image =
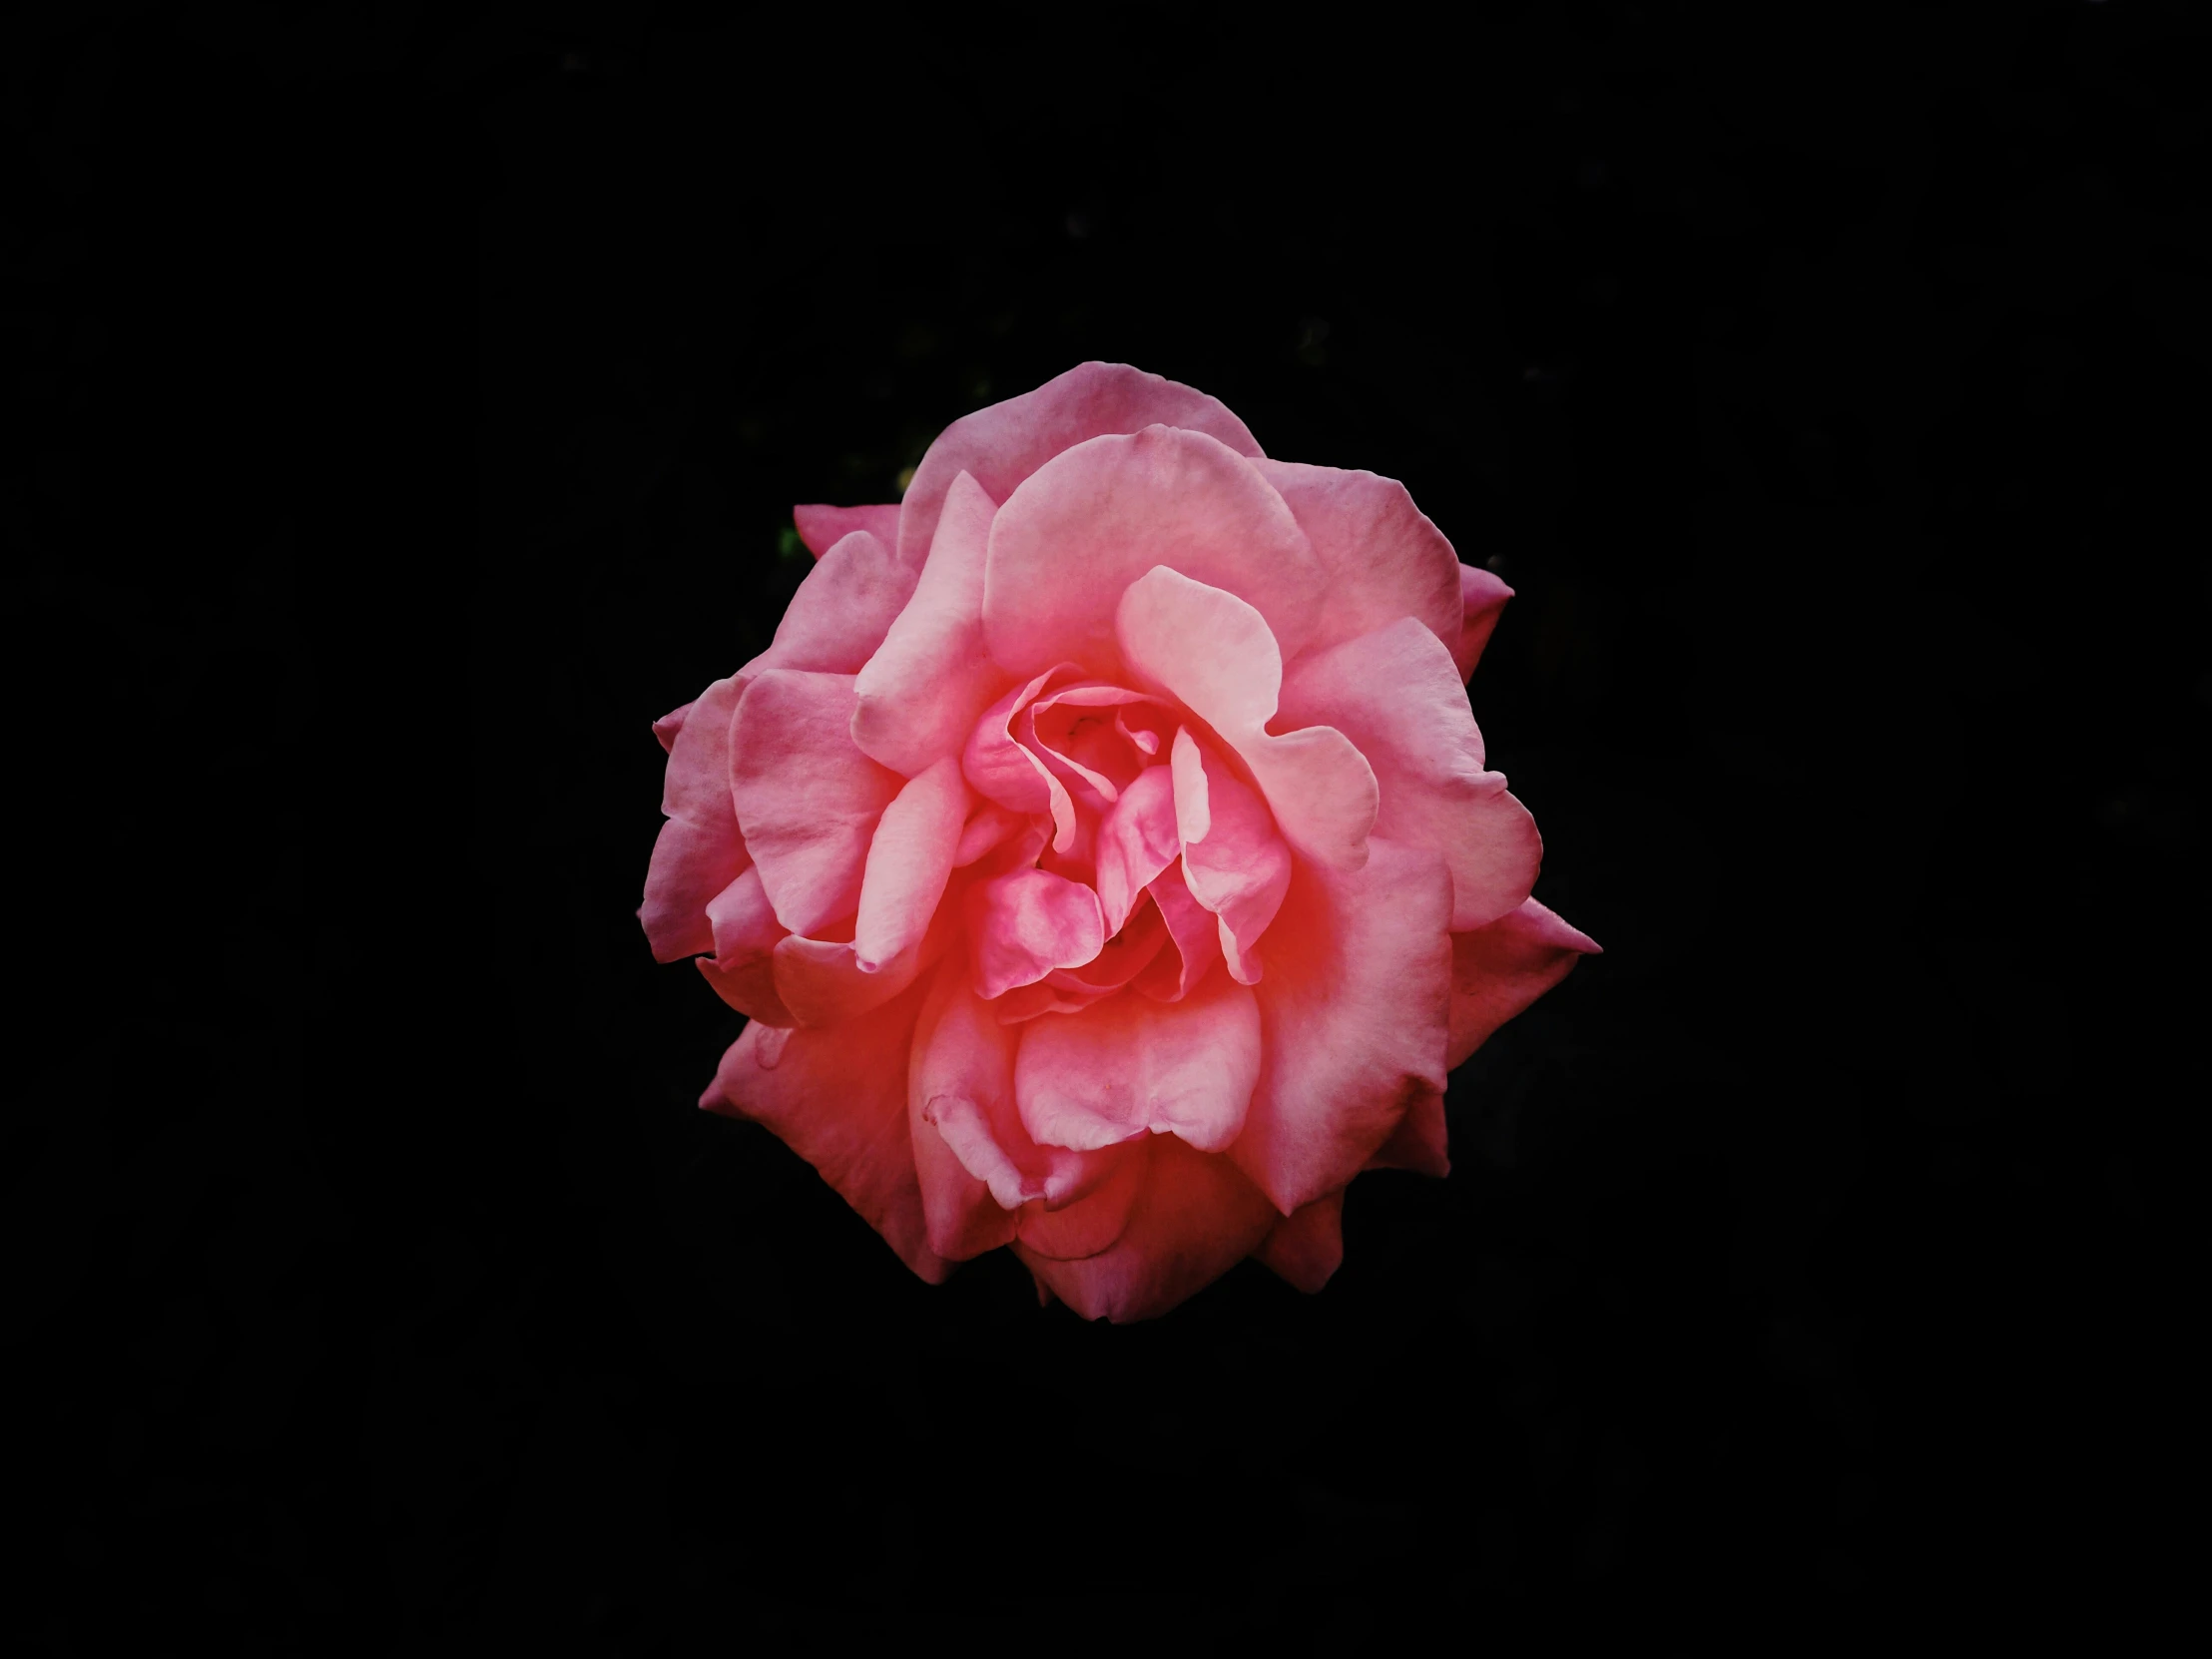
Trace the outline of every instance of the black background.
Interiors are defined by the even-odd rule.
[[[829,1650],[864,1635],[1046,1648],[1401,1650],[1413,1632],[1682,1617],[1787,1643],[1933,1606],[1971,1622],[2146,1616],[2195,1561],[2161,1506],[2180,1494],[2188,1164],[2206,726],[2207,33],[2193,7],[2115,2],[1747,17],[1622,6],[1485,7],[1447,36],[1386,19],[1112,9],[1072,33],[984,10],[715,28],[665,7],[26,6],[6,28],[4,510],[21,975],[5,1144],[9,1496],[34,1524],[10,1645],[388,1652]],[[1607,946],[1453,1077],[1451,1178],[1370,1175],[1350,1195],[1345,1268],[1312,1300],[1250,1263],[1164,1321],[1117,1330],[1044,1309],[1004,1254],[928,1289],[773,1138],[692,1105],[739,1022],[687,968],[654,966],[634,920],[663,760],[646,724],[764,646],[803,570],[791,502],[884,500],[942,423],[1092,357],[1128,360],[1219,395],[1276,455],[1396,475],[1459,548],[1517,588],[1471,691],[1491,751],[1547,837],[1540,896]]]

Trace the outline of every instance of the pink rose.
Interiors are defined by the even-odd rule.
[[[1269,460],[1240,420],[1211,396],[1121,364],[1088,363],[943,430],[898,505],[797,508],[799,532],[819,558],[767,651],[654,726],[668,754],[663,813],[640,915],[658,960],[690,956],[724,1001],[751,1017],[700,1104],[765,1124],[817,1169],[924,1280],[1002,1244],[1083,1317],[1135,1320],[1166,1312],[1250,1255],[1310,1292],[1340,1263],[1343,1190],[1367,1168],[1446,1173],[1445,1072],[1598,946],[1529,896],[1541,853],[1536,826],[1485,759],[1463,687],[1510,590],[1457,555],[1399,484],[1370,473]]]

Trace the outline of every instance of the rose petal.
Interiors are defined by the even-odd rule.
[[[1172,770],[1182,853],[1182,873],[1192,898],[1219,918],[1221,945],[1233,976],[1247,985],[1258,982],[1260,975],[1253,948],[1275,918],[1291,879],[1292,857],[1259,796],[1183,728],[1175,737]]]
[[[908,781],[882,813],[868,846],[855,926],[855,963],[862,972],[871,972],[921,939],[936,912],[954,863],[971,798],[955,758],[948,755]]]
[[[1122,364],[1093,361],[1078,365],[1030,392],[978,410],[949,424],[930,445],[903,495],[898,544],[902,557],[916,564],[931,545],[941,508],[956,475],[968,471],[993,501],[1003,501],[1035,470],[1070,447],[1102,434],[1135,432],[1156,423],[1206,432],[1241,455],[1260,457],[1262,450],[1243,423],[1219,401],[1188,386]]]
[[[1450,655],[1426,628],[1408,618],[1301,660],[1284,686],[1281,718],[1287,723],[1326,723],[1351,739],[1375,771],[1381,795],[1374,833],[1443,852],[1453,877],[1453,931],[1477,928],[1517,907],[1528,895],[1541,862],[1541,840],[1531,816],[1505,789],[1504,775],[1484,770],[1484,748]]]
[[[1515,910],[1477,930],[1452,934],[1451,990],[1447,1065],[1457,1067],[1494,1031],[1563,979],[1582,954],[1601,953],[1601,946],[1530,897]]]
[[[1144,892],[1139,894],[1139,903],[1133,907],[1123,926],[1112,931],[1096,957],[1077,968],[1052,970],[1045,982],[1061,989],[1081,994],[1103,994],[1131,982],[1169,943],[1170,934],[1159,909]]]
[[[1008,690],[978,718],[962,751],[962,773],[979,795],[1020,814],[1050,813],[1055,827],[1055,845],[1068,841],[1074,833],[1074,808],[1066,789],[1035,754],[1015,739],[1014,726],[1031,701],[1055,675],[1076,665],[1059,664]]]
[[[1096,894],[1087,886],[1045,870],[1028,868],[978,881],[967,897],[967,915],[973,954],[974,989],[987,1000],[1011,988],[1037,981],[1054,969],[1078,967],[1097,957],[1106,937]]]
[[[1130,584],[1116,605],[1116,634],[1129,673],[1161,688],[1206,723],[1240,756],[1257,782],[1285,838],[1302,853],[1344,868],[1358,867],[1375,816],[1379,791],[1370,767],[1349,739],[1324,725],[1277,736],[1264,729],[1276,717],[1283,659],[1263,614],[1237,596],[1161,566]]]
[[[1462,564],[1459,571],[1462,593],[1462,623],[1458,640],[1453,649],[1453,658],[1463,684],[1469,679],[1506,603],[1513,595],[1513,590],[1489,571]]]
[[[707,906],[707,914],[713,933],[715,956],[695,958],[704,977],[726,1003],[749,1017],[787,1027],[797,1022],[777,992],[773,956],[776,943],[789,934],[775,918],[756,867],[750,866]]]
[[[1343,871],[1301,862],[1270,933],[1270,971],[1257,991],[1264,1032],[1264,1066],[1246,1126],[1229,1154],[1285,1215],[1350,1182],[1422,1092],[1442,1090],[1452,981],[1449,877],[1438,854],[1377,837],[1363,870]]]
[[[749,677],[775,668],[854,675],[872,658],[915,590],[916,572],[900,564],[884,545],[866,531],[854,531],[824,552],[794,594],[768,650],[747,664],[740,676]]]
[[[1414,1098],[1396,1128],[1364,1166],[1364,1170],[1400,1169],[1442,1178],[1448,1175],[1447,1128],[1442,1095],[1424,1092]]]
[[[701,1107],[761,1123],[811,1164],[922,1279],[939,1284],[949,1275],[951,1264],[928,1248],[926,1222],[907,1122],[907,1058],[923,990],[916,984],[862,1022],[836,1031],[786,1030],[751,1024],[724,1056]]]
[[[1224,959],[1218,919],[1191,896],[1178,865],[1171,865],[1154,878],[1147,890],[1165,922],[1171,947],[1162,949],[1132,983],[1134,991],[1162,1002],[1181,1001]]]
[[[898,524],[903,504],[892,503],[844,507],[815,504],[801,504],[793,508],[794,524],[803,543],[818,560],[842,538],[855,531],[867,531],[888,551],[898,547]]]
[[[1415,505],[1402,483],[1370,472],[1260,459],[1252,464],[1285,498],[1328,574],[1328,600],[1309,650],[1356,637],[1403,617],[1414,617],[1450,650],[1458,645],[1462,629],[1461,567],[1449,541]]]
[[[1014,1073],[1022,1123],[1037,1143],[1091,1151],[1147,1133],[1174,1134],[1205,1151],[1218,1151],[1237,1139],[1262,1062],[1260,1016],[1251,990],[1226,976],[1215,976],[1192,995],[1173,1005],[1129,996],[1110,998],[1079,1013],[1048,1016],[1024,1026]]]
[[[1031,675],[1064,658],[1078,660],[1103,678],[1117,678],[1116,609],[1124,589],[1153,566],[1165,566],[1249,600],[1287,651],[1304,645],[1322,605],[1325,574],[1283,500],[1240,454],[1199,432],[1155,425],[1132,435],[1097,437],[1053,457],[1009,496],[991,525],[983,613],[984,639],[994,660],[1009,674]]]
[[[989,804],[978,809],[964,825],[954,853],[953,866],[959,868],[972,864],[1032,822],[1032,816]]]
[[[1089,1153],[1061,1154],[1091,1161],[1103,1174],[1081,1194],[1057,1208],[1037,1199],[1024,1205],[1017,1219],[1017,1238],[1023,1248],[1039,1257],[1060,1261],[1080,1261],[1108,1249],[1123,1236],[1152,1164],[1152,1137]]]
[[[996,508],[971,477],[963,473],[954,479],[911,597],[859,674],[852,737],[865,754],[902,775],[913,777],[945,755],[958,755],[976,720],[999,692],[1001,678],[982,645],[981,620],[987,531]]]
[[[672,753],[676,738],[694,704],[688,702],[653,723],[652,729],[665,754]]]
[[[1341,1265],[1344,1252],[1341,1222],[1344,1194],[1340,1191],[1323,1196],[1278,1221],[1254,1255],[1265,1265],[1296,1288],[1308,1294],[1318,1294]]]
[[[772,955],[776,991],[798,1025],[816,1028],[837,1027],[868,1013],[902,991],[941,954],[941,938],[934,950],[917,940],[869,971],[856,963],[853,943],[790,935],[776,942]]]
[[[852,744],[849,734],[854,679],[852,675],[771,670],[756,678],[745,693],[733,730],[730,787],[744,835],[780,921],[795,934],[817,935],[826,924],[852,914],[859,901],[868,848],[877,821],[901,787],[899,776],[871,761]]]
[[[1118,933],[1147,885],[1178,859],[1181,851],[1173,775],[1170,767],[1153,767],[1140,774],[1121,794],[1102,820],[1095,843],[1095,882],[1108,934]]]
[[[705,907],[751,862],[732,804],[729,783],[730,730],[745,685],[734,677],[713,683],[691,706],[671,742],[665,771],[662,811],[666,817],[650,860],[639,917],[657,960],[667,962],[715,949]]]
[[[1279,1218],[1264,1197],[1225,1157],[1198,1152],[1174,1136],[1152,1138],[1148,1166],[1124,1233],[1111,1248],[1077,1261],[1055,1261],[1018,1239],[1012,1250],[1041,1283],[1082,1317],[1124,1323],[1163,1315],[1219,1278],[1261,1245]]]

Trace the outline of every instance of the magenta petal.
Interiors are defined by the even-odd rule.
[[[1146,886],[1179,857],[1181,848],[1171,768],[1153,766],[1137,776],[1103,817],[1096,840],[1096,886],[1108,935],[1119,932]]]
[[[818,560],[844,536],[859,530],[870,534],[887,550],[897,550],[901,503],[841,507],[816,504],[797,505],[793,510],[794,524],[803,543]]]
[[[920,941],[934,916],[951,871],[971,798],[955,759],[948,755],[908,781],[882,813],[868,847],[855,927],[855,964],[868,973]]]
[[[1292,857],[1259,796],[1183,728],[1175,736],[1173,772],[1182,848],[1182,874],[1192,897],[1221,920],[1221,944],[1232,974],[1248,986],[1260,978],[1253,948],[1275,918],[1291,879]]]
[[[1218,919],[1191,896],[1179,865],[1170,865],[1155,878],[1148,888],[1168,932],[1171,948],[1162,949],[1132,982],[1134,991],[1162,1002],[1175,1002],[1190,994],[1224,958]]]
[[[1487,570],[1461,564],[1459,571],[1462,593],[1462,620],[1460,633],[1452,654],[1463,684],[1469,679],[1506,603],[1514,592],[1501,580]]]
[[[852,675],[770,670],[748,687],[733,730],[730,788],[747,841],[779,920],[793,933],[811,936],[854,912],[860,899],[867,852],[877,822],[903,781],[859,752],[849,737],[854,682]]]
[[[1141,997],[1113,997],[1079,1013],[1047,1015],[1024,1026],[1014,1071],[1022,1124],[1037,1143],[1093,1151],[1147,1133],[1174,1134],[1204,1151],[1219,1151],[1235,1140],[1242,1127],[1260,1067],[1261,1025],[1252,991],[1219,974],[1179,1003],[1163,1004]]]
[[[1563,979],[1582,954],[1600,953],[1600,946],[1531,897],[1515,910],[1476,931],[1452,934],[1451,995],[1447,1065],[1457,1066],[1494,1031]]]
[[[1087,886],[1042,869],[1026,868],[976,882],[967,899],[975,991],[986,1000],[1045,977],[1052,969],[1080,967],[1098,955],[1106,937],[1096,894]]]
[[[872,971],[864,971],[855,963],[853,944],[789,935],[775,945],[772,958],[777,994],[799,1025],[820,1029],[843,1025],[873,1011],[907,988],[934,958],[917,940]]]
[[[1348,738],[1325,726],[1277,735],[1265,728],[1277,716],[1283,657],[1262,613],[1234,594],[1157,566],[1127,588],[1116,605],[1117,641],[1130,673],[1165,690],[1214,730],[1251,770],[1285,838],[1302,853],[1341,867],[1358,867],[1375,817],[1378,791],[1370,766]]]
[[[1353,638],[1405,616],[1415,618],[1450,650],[1460,641],[1462,624],[1461,566],[1449,542],[1414,504],[1402,483],[1368,472],[1261,459],[1252,463],[1286,500],[1328,573],[1329,598],[1309,650]]]
[[[1030,675],[1069,657],[1107,678],[1116,678],[1115,610],[1127,585],[1159,565],[1248,600],[1287,650],[1304,645],[1322,605],[1325,575],[1289,509],[1246,459],[1210,436],[1157,425],[1130,435],[1095,438],[1057,456],[1036,471],[1004,502],[991,526],[983,612],[985,641],[994,660],[1010,674]]]
[[[1257,991],[1263,1021],[1265,1063],[1248,1120],[1230,1155],[1285,1215],[1351,1182],[1421,1094],[1442,1092],[1452,985],[1449,877],[1438,855],[1376,836],[1368,865],[1354,872],[1301,862],[1271,931],[1268,974]]]
[[[1225,1157],[1198,1152],[1175,1136],[1152,1138],[1143,1182],[1120,1238],[1107,1250],[1073,1261],[1053,1260],[1018,1238],[1012,1249],[1040,1283],[1082,1317],[1125,1323],[1163,1315],[1215,1281],[1260,1247],[1279,1219],[1265,1197]]]
[[[1504,775],[1484,770],[1484,748],[1450,655],[1430,632],[1409,618],[1306,658],[1292,671],[1283,693],[1283,720],[1327,723],[1349,737],[1372,765],[1381,793],[1374,833],[1443,852],[1454,879],[1452,930],[1468,931],[1512,910],[1528,895],[1541,863],[1541,840],[1531,816],[1505,789]]]
[[[987,532],[995,507],[970,477],[955,478],[913,594],[859,674],[852,738],[865,754],[902,775],[913,777],[945,755],[958,756],[978,716],[994,699],[1003,681],[982,645],[981,618]]]
[[[1152,1163],[1150,1137],[1094,1152],[1070,1153],[1051,1148],[1041,1150],[1084,1160],[1100,1172],[1096,1180],[1081,1194],[1056,1207],[1040,1199],[1024,1205],[1017,1219],[1017,1238],[1023,1250],[1054,1261],[1079,1261],[1105,1251],[1122,1238]]]
[[[916,564],[931,545],[942,506],[957,475],[966,470],[993,501],[1003,502],[1031,473],[1070,447],[1105,433],[1132,433],[1157,423],[1205,432],[1246,457],[1263,453],[1245,425],[1217,400],[1188,386],[1119,363],[1085,362],[1029,392],[976,411],[949,424],[929,446],[903,496],[898,547],[903,558]]]
[[[854,675],[871,659],[915,589],[915,571],[900,564],[883,543],[864,531],[855,531],[831,546],[808,573],[787,608],[769,649],[740,670],[745,678],[774,668]]]
[[[952,1266],[927,1246],[928,1231],[907,1122],[907,1060],[923,990],[917,984],[871,1017],[836,1031],[785,1030],[756,1023],[726,1052],[701,1107],[762,1123],[816,1169],[917,1274],[931,1283],[942,1283]]]
[[[1337,1191],[1303,1206],[1290,1216],[1280,1219],[1254,1255],[1265,1265],[1297,1289],[1312,1295],[1320,1292],[1342,1263],[1344,1248],[1341,1222],[1344,1193]]]

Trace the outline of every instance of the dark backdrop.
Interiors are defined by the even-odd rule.
[[[1983,1621],[2145,1612],[2192,1561],[2158,1519],[2179,1479],[2181,1119],[2194,1114],[2205,743],[2206,33],[2185,5],[2043,3],[1764,26],[1623,6],[1485,8],[1448,36],[1385,20],[1119,8],[1049,33],[1025,13],[824,13],[812,28],[704,27],[663,7],[26,6],[7,27],[5,512],[24,953],[5,1145],[11,1496],[36,1526],[9,1632],[66,1653],[220,1639],[276,1651],[781,1651],[902,1631],[972,1644],[1401,1650],[1418,1621],[1476,1640],[1504,1624],[1683,1615],[1786,1643],[1919,1604]],[[1312,1300],[1250,1264],[1155,1325],[1086,1328],[1001,1254],[927,1289],[780,1143],[692,1105],[739,1022],[687,968],[654,966],[634,921],[662,768],[647,723],[763,647],[803,570],[791,502],[883,500],[943,422],[1092,357],[1128,360],[1220,395],[1276,455],[1382,471],[1517,590],[1471,691],[1492,754],[1546,833],[1541,896],[1608,947],[1454,1076],[1451,1178],[1370,1175],[1350,1195],[1344,1270]]]

